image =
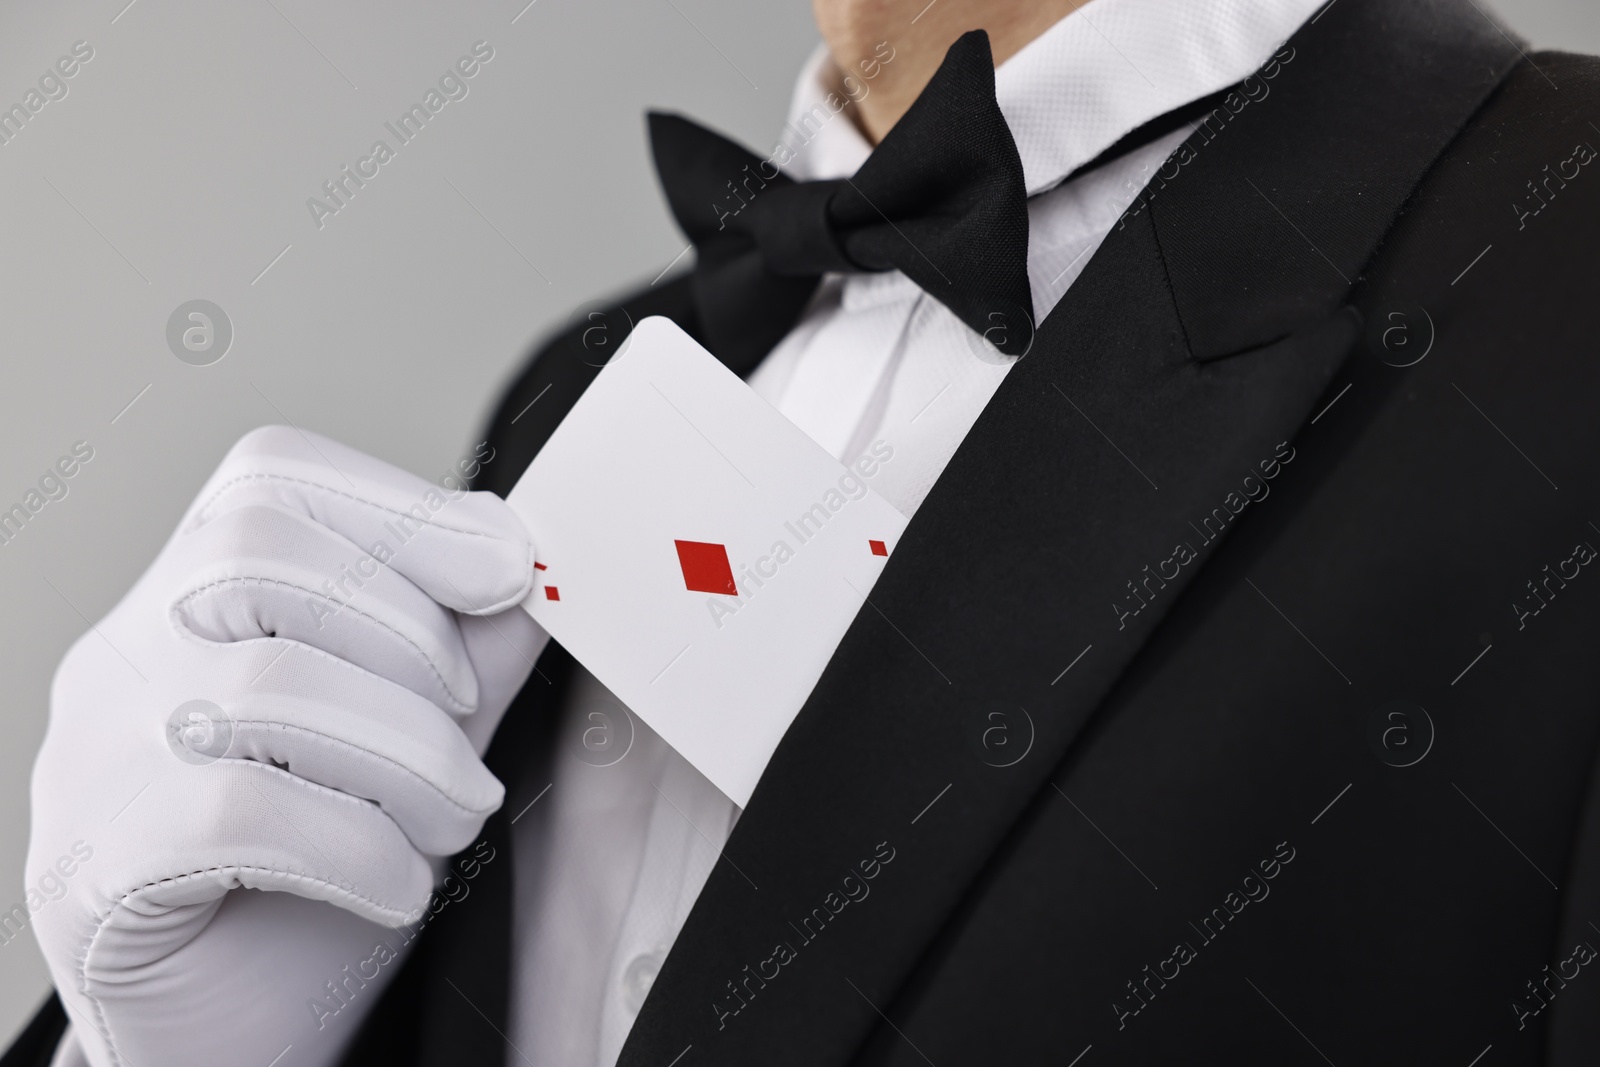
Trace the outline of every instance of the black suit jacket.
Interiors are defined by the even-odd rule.
[[[1159,174],[1044,323],[929,495],[757,788],[638,1017],[622,1065],[1079,1063],[1592,1064],[1600,1057],[1600,656],[1599,544],[1600,397],[1594,257],[1600,232],[1600,62],[1553,52],[1529,57],[1468,0],[1337,0],[1298,33],[1267,94],[1231,97]],[[521,1063],[507,1043],[511,864],[487,864],[471,899],[441,915],[368,1020],[346,1062],[425,1065]],[[506,492],[634,320],[659,313],[698,333],[683,279],[633,295],[541,348],[499,407],[487,488]],[[489,765],[508,781],[541,759],[568,662],[553,648],[497,736]],[[485,832],[508,850],[504,813]]]

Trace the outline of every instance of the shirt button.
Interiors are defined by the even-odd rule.
[[[626,967],[621,980],[622,992],[626,1008],[630,1014],[637,1014],[645,1000],[661,967],[663,957],[657,953],[648,953],[635,957]]]

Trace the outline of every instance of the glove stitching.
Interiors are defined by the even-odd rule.
[[[194,632],[182,617],[182,611],[187,603],[217,587],[244,585],[254,583],[280,586],[312,596],[323,595],[289,581],[260,577],[240,577],[215,580],[192,590],[174,603],[170,611],[175,627],[180,633],[209,645],[237,643],[213,641]],[[345,602],[340,609],[346,608],[375,625],[390,632],[410,646],[436,679],[453,711],[468,715],[476,710],[476,705],[464,702],[456,695],[428,655],[414,640],[375,616]],[[382,676],[307,643],[296,642],[337,662],[376,677]]]
[[[110,1050],[115,1065],[126,1063],[116,1046],[102,1005],[92,989],[87,974],[88,961],[96,942],[113,915],[137,894],[167,884],[176,884],[180,879],[224,872],[256,872],[264,875],[302,881],[331,890],[334,894],[371,905],[402,924],[410,921],[414,912],[405,912],[327,880],[282,869],[249,864],[221,864],[215,866],[182,872],[156,879],[123,893],[100,919],[84,943],[78,962],[79,989],[89,1001],[95,1012],[94,1024]]]
[[[336,737],[297,725],[268,720],[250,719],[231,719],[235,727],[264,727],[271,730],[304,734],[318,741],[325,742],[366,756],[378,762],[394,768],[419,782],[427,789],[452,807],[469,816],[484,817],[496,810],[498,805],[480,809],[471,807],[453,798],[442,788],[429,781],[422,775],[389,757]],[[313,785],[322,785],[299,777],[290,772],[283,772],[301,782]],[[376,801],[367,800],[380,808],[384,806]],[[240,758],[238,762],[257,762]],[[235,757],[226,757],[231,761]]]
[[[110,1048],[116,1064],[124,1063],[110,1034],[110,1028],[102,1007],[90,987],[87,971],[89,957],[102,930],[117,909],[136,893],[185,876],[227,870],[255,871],[303,880],[328,887],[350,898],[367,902],[392,915],[398,915],[398,909],[326,880],[282,869],[250,864],[227,864],[180,873],[151,881],[122,894],[97,924],[76,954],[79,990],[90,1000],[96,1015],[95,1024]],[[255,772],[279,777],[298,787],[336,801],[362,808],[377,808],[374,803],[295,776],[275,766],[254,761],[229,759],[222,762],[250,768]],[[400,917],[401,922],[409,921],[409,912]]]

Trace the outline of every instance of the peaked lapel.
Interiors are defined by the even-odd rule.
[[[649,995],[620,1058],[622,1066],[846,1062],[881,1019],[919,956],[1210,552],[1214,542],[1190,521],[1224,505],[1243,477],[1295,435],[1361,333],[1359,316],[1344,305],[1363,268],[1421,175],[1519,57],[1515,46],[1465,1],[1339,0],[1292,39],[1293,55],[1266,96],[1230,114],[1220,132],[1198,131],[1095,256],[982,415],[913,521],[819,683],[777,750]]]

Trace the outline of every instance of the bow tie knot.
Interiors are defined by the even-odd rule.
[[[840,241],[829,210],[839,189],[845,186],[844,181],[796,182],[781,174],[729,221],[736,231],[741,231],[753,241],[766,267],[774,273],[785,276],[817,276],[826,272],[863,269],[851,262]]]
[[[653,112],[648,119],[657,170],[675,218],[698,252],[691,285],[704,336],[713,352],[741,374],[753,368],[796,322],[824,273],[899,270],[1006,354],[1020,355],[1032,341],[1031,292],[1027,275],[1028,218],[1021,160],[994,93],[994,71],[986,33],[972,30],[957,41],[921,95],[852,178],[798,182],[737,144],[682,117]]]

